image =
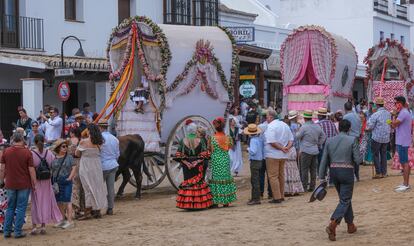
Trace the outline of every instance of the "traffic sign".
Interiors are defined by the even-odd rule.
[[[73,76],[74,74],[74,70],[71,68],[62,68],[58,69],[55,69],[55,77],[60,77]]]
[[[70,96],[70,89],[69,85],[67,81],[63,81],[59,83],[58,90],[58,95],[60,99],[60,100],[64,102],[68,100]]]

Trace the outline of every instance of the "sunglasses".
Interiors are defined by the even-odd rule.
[[[61,148],[67,148],[69,146],[65,145],[61,145]]]
[[[51,114],[52,114],[56,113],[53,111],[48,112]]]
[[[32,127],[38,127],[38,125],[32,125]]]

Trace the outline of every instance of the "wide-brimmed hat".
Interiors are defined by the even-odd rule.
[[[97,125],[103,127],[108,127],[108,125],[109,125],[107,120],[102,119],[98,121]]]
[[[84,115],[80,113],[78,113],[74,115],[74,118],[77,119],[78,118],[82,118],[83,120],[84,116]]]
[[[328,113],[328,112],[327,108],[321,107],[320,109],[319,107],[317,114],[320,115],[326,116]]]
[[[385,103],[384,98],[380,97],[377,97],[375,100],[375,104],[384,105]]]
[[[313,117],[313,111],[311,110],[305,110],[302,115],[304,117],[302,118],[312,119]]]
[[[322,201],[325,197],[327,193],[326,186],[327,188],[327,183],[328,182],[324,181],[315,189],[311,195],[309,202],[314,202],[316,200]]]
[[[259,134],[263,131],[255,124],[249,124],[245,129],[244,127],[244,131],[243,131],[245,135],[252,135]]]
[[[288,115],[288,119],[291,120],[297,117],[298,116],[298,112],[296,110],[292,110],[290,111],[289,111]]]
[[[56,149],[60,147],[61,145],[65,143],[65,144],[69,145],[70,143],[71,142],[67,139],[60,139],[56,140],[50,148],[53,152],[56,152]]]

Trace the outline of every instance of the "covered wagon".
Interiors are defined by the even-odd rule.
[[[354,47],[349,41],[342,37],[328,32],[324,28],[317,26],[303,26],[294,30],[286,39],[282,45],[281,50],[281,71],[283,83],[283,111],[295,110],[302,111],[306,109],[316,110],[320,107],[326,107],[333,111],[343,108],[344,103],[350,98],[355,76],[357,65],[357,54]]]
[[[365,57],[364,62],[367,66],[366,73],[367,93],[369,101],[374,101],[375,98],[380,96],[384,98],[385,102],[385,107],[389,110],[395,110],[394,97],[401,95],[407,97],[410,104],[412,106],[414,102],[414,96],[412,90],[412,82],[413,80],[412,67],[414,60],[413,56],[409,52],[402,44],[397,41],[388,39],[381,42],[368,50],[367,56]]]
[[[233,85],[238,64],[238,60],[234,41],[227,30],[216,27],[200,27],[192,26],[160,25],[153,23],[149,18],[137,16],[126,20],[113,30],[110,38],[107,52],[111,70],[110,77],[113,92],[111,97],[102,111],[99,118],[113,119],[114,127],[118,136],[133,134],[139,134],[144,139],[146,155],[145,164],[151,174],[152,178],[144,178],[143,188],[151,188],[161,183],[167,174],[173,186],[177,187],[183,179],[180,164],[173,160],[179,142],[186,134],[186,122],[190,119],[197,124],[206,128],[208,133],[214,133],[210,123],[216,116],[227,117],[233,101]]]

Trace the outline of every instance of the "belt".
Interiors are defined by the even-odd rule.
[[[354,166],[352,164],[348,163],[331,163],[330,168],[354,168]]]

